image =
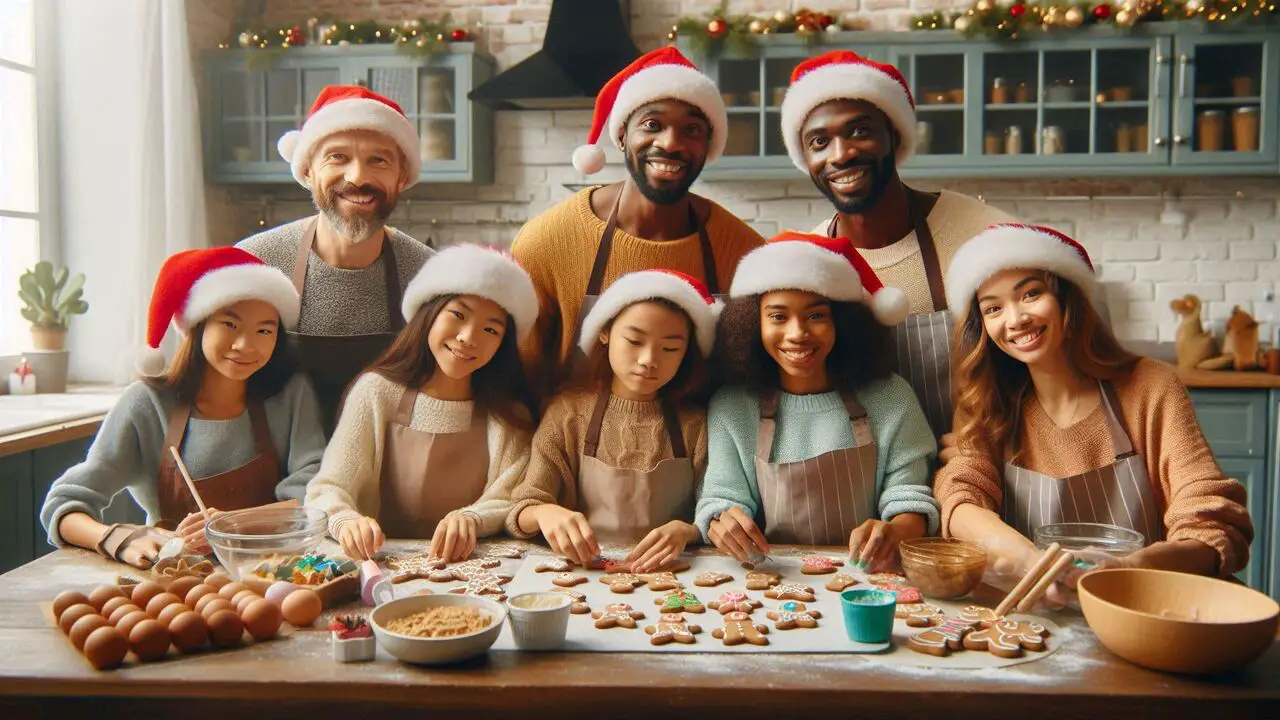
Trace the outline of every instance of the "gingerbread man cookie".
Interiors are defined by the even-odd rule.
[[[703,572],[696,576],[694,582],[695,586],[704,587],[713,587],[733,580],[733,576],[725,573],[717,572]]]
[[[749,614],[756,608],[761,607],[762,603],[751,599],[744,592],[731,590],[725,592],[715,601],[707,606],[725,615],[734,612]]]
[[[797,628],[816,628],[818,625],[817,620],[822,617],[820,611],[808,609],[802,602],[788,601],[781,604],[778,611],[769,611],[766,616],[775,622],[775,627],[779,630],[787,630]]]
[[[931,627],[941,622],[944,617],[940,608],[926,603],[912,603],[906,604],[898,603],[895,608],[895,618],[904,619],[908,627]]]
[[[1045,648],[1044,637],[1046,630],[1041,624],[1009,620],[1001,620],[991,625],[966,634],[963,640],[964,647],[971,650],[987,651],[996,656],[1006,658],[1022,657],[1024,650],[1041,651]]]
[[[849,587],[857,584],[857,580],[849,575],[841,573],[833,576],[826,585],[826,589],[835,592],[840,592]]]
[[[451,589],[449,593],[488,597],[500,602],[506,599],[505,591],[502,586],[506,580],[499,576],[491,574],[474,574],[466,582],[464,586]]]
[[[572,587],[588,581],[588,577],[569,572],[557,574],[552,580],[552,583],[561,587]]]
[[[393,585],[419,579],[432,579],[432,575],[442,570],[447,564],[444,560],[426,553],[420,553],[411,555],[397,556],[390,564],[395,571],[391,578]],[[448,580],[453,580],[452,573],[450,573]]]
[[[843,561],[820,555],[807,555],[802,558],[802,574],[811,575],[817,575],[834,573],[838,567],[843,566]]]
[[[698,625],[689,625],[682,615],[676,614],[662,614],[656,625],[647,626],[644,631],[651,636],[651,644],[658,646],[673,642],[685,644],[694,644],[696,635],[702,632],[702,628]]]
[[[780,583],[781,581],[781,575],[777,573],[760,571],[751,571],[746,574],[746,583],[745,585],[748,590],[765,590]]]
[[[807,602],[811,602],[815,600],[814,590],[811,586],[795,583],[782,583],[769,589],[764,592],[765,597],[778,600],[797,600]]]
[[[989,627],[1005,619],[997,615],[993,609],[972,605],[963,608],[958,614],[959,618],[973,624],[984,628]]]
[[[662,591],[677,590],[683,588],[683,584],[678,581],[673,573],[668,571],[643,574],[636,576],[646,582],[648,590],[657,591]]]
[[[640,577],[630,573],[610,573],[600,578],[600,582],[609,585],[611,591],[617,594],[628,594],[633,592],[634,588],[646,582]]]
[[[570,614],[585,614],[590,612],[590,607],[586,601],[586,595],[579,591],[563,587],[556,587],[550,591],[568,596],[572,602],[570,609]]]
[[[962,649],[965,636],[975,629],[974,623],[956,618],[944,618],[938,626],[928,629],[909,638],[907,644],[910,649],[920,653],[942,657],[947,656],[951,651]]]
[[[769,645],[769,640],[765,636],[768,632],[768,627],[761,624],[753,624],[747,614],[739,612],[732,612],[724,617],[725,623],[723,628],[716,628],[712,633],[714,638],[722,640],[725,647],[747,643],[760,646]]]
[[[593,613],[592,617],[596,620],[595,627],[601,629],[620,627],[631,629],[636,628],[636,620],[644,618],[644,613],[633,608],[628,603],[614,603],[606,606],[605,610]]]
[[[574,564],[570,561],[564,558],[558,557],[551,557],[539,561],[535,567],[535,572],[538,573],[552,572],[557,573],[565,573],[570,571]]]
[[[656,598],[654,603],[663,607],[661,612],[665,614],[686,612],[698,614],[705,612],[705,608],[697,597],[692,593],[683,590],[679,590],[668,595],[664,598]]]

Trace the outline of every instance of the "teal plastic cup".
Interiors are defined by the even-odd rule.
[[[881,643],[888,642],[892,635],[896,602],[896,593],[886,590],[864,588],[844,590],[840,595],[842,612],[847,636],[851,641],[863,643]]]

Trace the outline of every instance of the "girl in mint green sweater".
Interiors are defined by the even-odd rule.
[[[738,267],[719,327],[719,359],[728,384],[713,397],[708,416],[708,466],[696,510],[696,523],[708,541],[742,561],[769,549],[769,542],[821,545],[848,544],[851,557],[876,571],[896,566],[898,542],[938,531],[939,511],[930,486],[931,465],[938,450],[925,416],[908,382],[890,372],[891,344],[887,327],[905,317],[907,303],[899,290],[884,287],[848,240],[786,232],[744,258]]]

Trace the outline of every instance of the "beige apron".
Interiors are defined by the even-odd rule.
[[[417,388],[406,388],[394,416],[387,426],[380,482],[380,500],[377,519],[387,537],[413,539],[431,538],[437,525],[448,513],[476,502],[486,488],[489,462],[486,414],[477,407],[473,410],[470,427],[463,432],[439,434],[415,430],[410,427],[415,403],[419,394]]]
[[[206,507],[226,511],[255,507],[277,502],[276,488],[281,479],[281,465],[271,438],[264,408],[260,400],[249,400],[246,404],[257,455],[247,463],[237,468],[203,478],[193,478]],[[171,412],[159,465],[157,491],[160,513],[158,525],[172,529],[190,514],[200,511],[168,448],[175,447],[181,449],[191,411],[190,405],[180,404]]]
[[[1135,452],[1130,439],[1117,416],[1119,405],[1112,383],[1103,380],[1100,384],[1106,420],[1116,454],[1113,464],[1067,478],[1055,478],[1017,466],[1011,461],[1004,464],[1002,519],[1026,537],[1033,538],[1036,529],[1044,525],[1065,522],[1105,523],[1135,530],[1143,535],[1147,545],[1164,539],[1163,512],[1151,486],[1142,457]],[[1015,422],[1013,457],[1017,454],[1020,417]]]
[[[854,447],[831,451],[804,461],[781,463],[771,463],[779,398],[775,393],[762,398],[755,457],[756,478],[761,498],[765,536],[770,543],[845,546],[854,527],[877,516],[877,451],[864,408],[851,396],[845,396],[844,401],[852,426],[855,442]]]
[[[322,424],[326,438],[330,437],[336,423],[339,403],[346,388],[364,368],[380,356],[391,344],[405,324],[401,311],[401,291],[396,260],[389,235],[384,232],[382,253],[387,303],[388,331],[361,335],[340,336],[312,335],[293,332],[288,333],[296,345],[299,366],[308,376],[319,398]],[[296,290],[303,299],[309,258],[315,241],[317,218],[312,216],[304,224],[292,278]],[[357,308],[352,311],[372,312],[366,308]]]
[[[931,295],[933,312],[912,314],[891,330],[894,346],[895,372],[907,380],[912,387],[924,411],[935,438],[951,431],[953,420],[951,390],[950,341],[954,320],[947,306],[940,262],[924,208],[928,200],[924,194],[908,189],[908,206]],[[828,236],[835,237],[838,217],[833,217],[828,228]]]
[[[665,400],[661,401],[665,424],[673,457],[661,461],[651,470],[634,470],[612,467],[597,458],[601,428],[611,393],[601,391],[596,402],[585,440],[578,481],[581,510],[598,538],[605,542],[631,543],[639,541],[651,530],[672,520],[692,521],[697,478],[682,435],[677,410]]]

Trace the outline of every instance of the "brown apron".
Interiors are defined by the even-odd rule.
[[[473,410],[470,427],[463,432],[438,434],[410,428],[415,403],[419,395],[417,388],[406,388],[394,416],[387,426],[380,481],[380,499],[376,514],[379,523],[387,537],[411,539],[431,538],[438,523],[450,512],[472,504],[482,495],[487,483],[489,461],[486,414],[477,407]]]
[[[401,313],[401,292],[395,255],[388,233],[383,240],[382,251],[389,331],[362,335],[336,336],[289,333],[296,345],[300,368],[307,374],[318,396],[326,438],[331,436],[337,417],[338,406],[344,391],[362,370],[388,348],[405,323]],[[301,299],[304,294],[308,262],[315,241],[317,218],[312,216],[303,225],[301,239],[292,277],[294,286]]]
[[[203,478],[193,478],[206,508],[228,511],[270,504],[277,501],[276,488],[281,479],[281,467],[278,455],[269,434],[269,427],[261,400],[249,400],[246,404],[257,455],[247,463],[237,468]],[[157,491],[160,510],[160,525],[172,529],[188,515],[200,511],[168,449],[174,447],[181,449],[191,411],[190,405],[183,404],[174,408],[170,415],[159,466]]]
[[[1116,454],[1115,463],[1071,477],[1055,478],[1020,467],[1012,461],[1005,462],[1003,484],[1002,519],[1026,537],[1034,538],[1035,529],[1048,524],[1067,522],[1102,523],[1123,527],[1141,533],[1148,545],[1164,539],[1163,513],[1152,489],[1142,457],[1134,451],[1130,438],[1117,417],[1119,405],[1112,383],[1103,380],[1100,384],[1106,420]],[[1013,458],[1017,454],[1020,416],[1014,426]]]
[[[603,282],[611,252],[611,248],[618,222],[618,215],[622,193],[620,189],[611,210],[602,233],[585,293],[582,299],[573,334],[575,363],[585,360],[585,356],[578,344],[584,319],[596,303],[603,288]],[[724,301],[725,297],[720,295],[715,259],[705,224],[701,222],[690,201],[689,206],[689,223],[696,227],[699,235],[703,264],[704,280],[711,294]]]
[[[844,398],[855,440],[854,447],[831,451],[804,461],[781,463],[771,463],[779,398],[775,393],[762,398],[755,457],[756,479],[760,492],[766,540],[771,543],[845,546],[854,527],[877,516],[877,450],[864,409],[851,395]]]
[[[942,273],[935,243],[923,209],[925,201],[920,193],[908,190],[909,210],[930,291],[933,312],[912,314],[891,330],[894,346],[895,372],[908,381],[922,406],[935,437],[951,431],[953,420],[951,391],[950,340],[954,320],[947,307]],[[828,228],[828,236],[836,237],[837,217],[833,217]]]
[[[581,510],[598,538],[605,542],[637,542],[651,530],[672,520],[691,521],[696,491],[696,476],[682,434],[677,412],[674,406],[663,399],[662,409],[673,457],[661,461],[651,470],[634,470],[612,467],[597,458],[601,428],[611,393],[600,392],[588,427],[578,481]]]

